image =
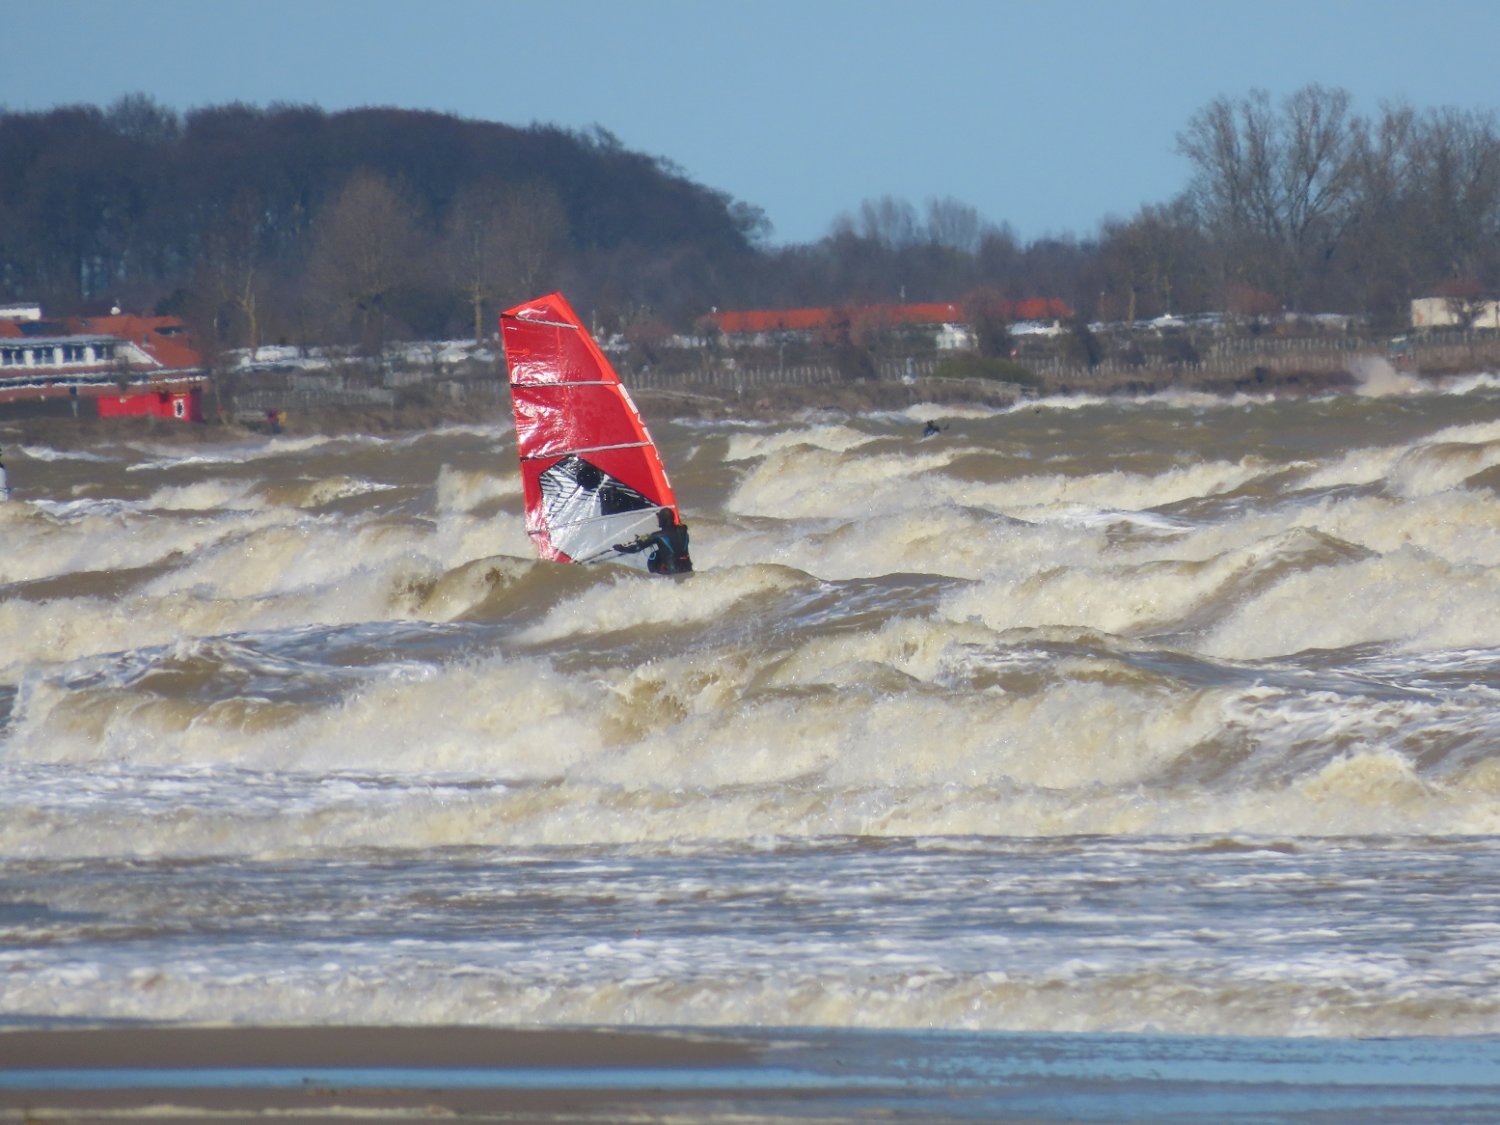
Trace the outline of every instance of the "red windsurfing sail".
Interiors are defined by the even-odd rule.
[[[656,530],[659,508],[678,509],[661,458],[630,396],[607,359],[561,294],[551,293],[502,312],[500,322],[515,417],[528,531],[542,559],[580,563],[610,560],[643,568],[642,554],[617,552],[613,546]]]

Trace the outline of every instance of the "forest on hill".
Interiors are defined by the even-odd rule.
[[[1348,92],[1312,85],[1278,101],[1261,92],[1216,99],[1190,116],[1176,138],[1193,171],[1179,196],[1100,223],[1096,232],[1023,241],[960,200],[865,199],[832,223],[826,237],[812,244],[777,245],[759,208],[694,182],[667,159],[627,150],[608,131],[506,125],[423,111],[374,107],[333,113],[304,105],[217,105],[178,114],[139,94],[109,105],[0,113],[0,301],[38,301],[56,316],[108,305],[184,315],[209,346],[351,343],[378,350],[386,341],[491,333],[497,308],[556,287],[607,330],[644,333],[692,329],[710,309],[1046,296],[1062,298],[1084,318],[1119,321],[1172,313],[1338,312],[1364,318],[1376,331],[1402,328],[1412,296],[1441,295],[1461,304],[1500,293],[1500,132],[1493,112],[1384,106],[1373,116],[1356,114]]]

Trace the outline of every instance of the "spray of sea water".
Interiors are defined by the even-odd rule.
[[[1032,401],[1004,411],[913,408],[884,416],[809,415],[787,423],[652,420],[691,529],[698,572],[686,580],[536,562],[524,533],[513,435],[504,421],[402,437],[258,438],[212,446],[141,435],[77,451],[7,445],[14,499],[0,514],[0,1018],[329,1023],[746,1025],[1366,1036],[1500,1033],[1500,382],[1488,376],[1422,385],[1372,365],[1357,394],[1291,399],[1191,395]]]

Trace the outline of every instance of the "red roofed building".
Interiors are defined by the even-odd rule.
[[[957,303],[917,303],[872,306],[716,311],[709,317],[726,336],[753,337],[757,343],[768,343],[772,335],[778,333],[808,334],[823,331],[843,320],[855,319],[899,325],[924,325],[965,324],[967,319],[963,306]],[[1033,298],[1007,303],[1005,314],[1010,321],[1060,320],[1069,318],[1074,314],[1064,301],[1053,298]]]
[[[36,306],[14,306],[0,309],[0,404],[58,399],[91,400],[99,415],[145,414],[202,421],[201,391],[208,378],[203,359],[191,342],[179,318],[112,313],[104,316],[47,319]]]

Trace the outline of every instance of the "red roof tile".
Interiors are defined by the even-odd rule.
[[[150,317],[121,314],[71,319],[68,323],[73,332],[112,336],[130,341],[140,347],[166,369],[190,369],[203,365],[203,358],[192,345],[182,321],[175,317]]]
[[[826,327],[840,317],[885,319],[892,323],[921,324],[963,323],[968,319],[960,303],[916,303],[839,308],[818,307],[772,310],[731,310],[715,312],[711,317],[721,331],[727,334],[745,334],[781,331],[809,331]],[[1074,315],[1066,303],[1054,298],[1033,298],[1009,303],[1008,314],[1011,320],[1040,320],[1063,319]]]
[[[49,337],[64,337],[72,335],[106,336],[129,341],[152,357],[166,371],[199,369],[205,360],[192,344],[182,321],[176,317],[117,314],[103,316],[67,318],[54,323],[61,325],[61,332],[48,332]],[[22,338],[27,336],[22,324],[33,323],[0,317],[0,338]]]

